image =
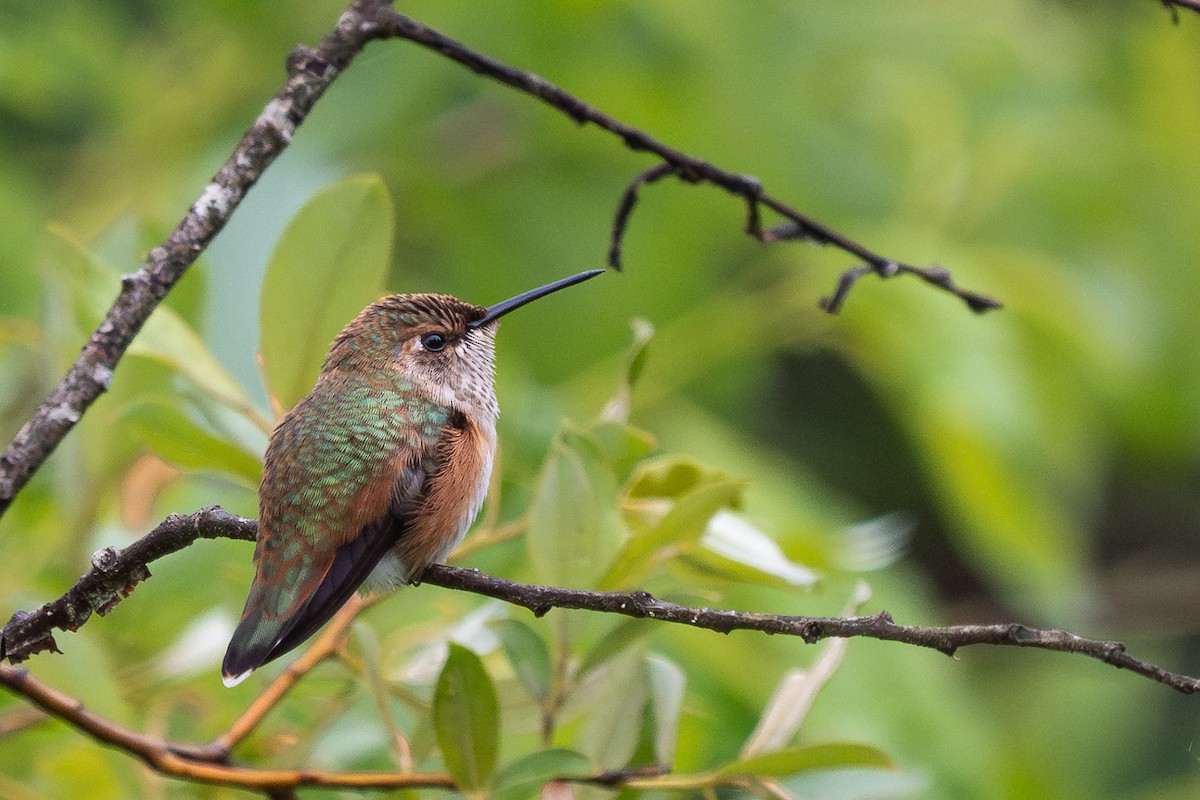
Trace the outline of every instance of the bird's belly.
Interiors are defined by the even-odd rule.
[[[386,587],[419,579],[420,573],[431,564],[444,562],[454,548],[458,546],[483,505],[490,483],[495,450],[494,427],[468,423],[454,442],[443,469],[431,478],[426,498],[415,511],[396,544],[373,571],[369,580],[371,584]]]
[[[491,467],[490,461],[480,477],[473,496],[469,500],[466,510],[437,552],[425,563],[415,564],[406,564],[406,558],[412,558],[412,549],[403,540],[385,554],[363,583],[363,592],[390,591],[409,582],[430,563],[443,563],[449,555],[462,541],[482,506],[490,483]]]
[[[365,594],[381,591],[391,591],[408,582],[406,569],[394,549],[387,552],[373,569],[360,587],[360,593]]]

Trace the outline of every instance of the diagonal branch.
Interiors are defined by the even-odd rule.
[[[481,573],[476,570],[434,565],[423,574],[423,583],[480,594],[527,608],[539,616],[554,608],[586,610],[687,625],[723,633],[740,630],[796,636],[811,644],[827,638],[864,637],[925,647],[953,656],[959,648],[974,645],[1014,646],[1080,654],[1144,676],[1189,695],[1200,690],[1200,679],[1169,671],[1129,655],[1120,642],[1087,639],[1063,630],[1034,628],[1018,624],[967,625],[935,627],[897,625],[885,610],[875,615],[843,618],[784,615],[690,607],[657,599],[645,592],[598,592],[517,583]],[[92,611],[108,610],[139,581],[149,576],[147,562],[186,547],[198,538],[255,539],[257,522],[211,506],[187,516],[173,515],[124,551],[103,550],[103,570],[95,565],[64,596],[30,613],[16,613],[0,634],[0,656],[15,664],[38,652],[54,648],[52,629],[82,626]]]
[[[297,788],[356,789],[414,789],[425,788],[455,790],[460,788],[447,773],[387,772],[339,772],[310,769],[260,769],[231,764],[219,753],[208,753],[202,748],[170,741],[138,732],[118,724],[86,708],[83,702],[43,682],[24,669],[0,664],[0,684],[30,701],[40,719],[44,714],[58,719],[102,743],[138,758],[158,773],[188,781],[258,791],[270,797],[290,797]],[[647,788],[656,788],[655,777],[668,775],[668,770],[659,764],[640,768],[553,777],[550,781],[616,788],[641,785]],[[712,785],[712,779],[699,783],[693,777],[686,787]],[[731,784],[738,776],[723,779]]]
[[[376,599],[366,599],[355,593],[330,621],[308,647],[277,676],[225,733],[217,737],[209,746],[213,760],[223,760],[228,758],[234,748],[252,733],[263,719],[299,681],[321,662],[336,655],[344,646],[350,626],[362,611],[374,603]]]
[[[151,249],[146,260],[136,272],[123,276],[121,292],[66,374],[0,457],[0,516],[5,512],[14,498],[93,403],[109,387],[114,370],[145,321],[230,218],[250,188],[291,141],[293,134],[337,75],[379,31],[352,5],[316,49],[297,47],[288,60],[288,78],[163,244]]]
[[[100,742],[136,756],[157,772],[189,781],[271,792],[301,787],[360,789],[367,788],[428,788],[455,789],[456,785],[449,775],[442,773],[335,773],[312,770],[258,769],[208,761],[200,749],[187,745],[180,745],[126,728],[86,708],[82,702],[42,682],[23,669],[0,664],[0,682],[48,714],[63,720]]]

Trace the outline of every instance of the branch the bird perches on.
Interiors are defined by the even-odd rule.
[[[1087,639],[1067,631],[1035,628],[1013,623],[935,627],[898,625],[887,612],[857,617],[813,617],[691,607],[660,600],[645,592],[601,592],[518,583],[468,569],[434,565],[423,574],[422,583],[484,595],[527,608],[538,616],[554,608],[586,610],[687,625],[722,633],[743,630],[798,637],[811,644],[829,638],[863,637],[910,644],[953,655],[961,648],[974,645],[1015,646],[1081,654],[1136,673],[1187,694],[1200,690],[1200,678],[1174,673],[1129,655],[1120,642]],[[119,552],[109,548],[97,552],[92,567],[65,595],[29,613],[17,613],[0,632],[0,658],[15,664],[38,652],[57,649],[52,635],[55,629],[75,630],[94,613],[105,614],[141,581],[149,577],[148,563],[189,546],[198,539],[227,538],[254,541],[257,531],[257,522],[211,506],[189,515],[172,515],[141,539]]]

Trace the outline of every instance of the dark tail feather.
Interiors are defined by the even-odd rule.
[[[227,687],[236,686],[254,670],[271,659],[271,652],[280,636],[283,625],[281,621],[268,621],[264,619],[260,607],[250,608],[250,604],[234,632],[224,658],[222,666],[223,683]]]
[[[338,549],[325,576],[306,601],[288,619],[267,619],[259,603],[253,603],[253,590],[245,612],[232,637],[222,665],[223,681],[228,688],[237,685],[254,670],[296,648],[320,628],[343,606],[353,593],[366,579],[404,530],[402,521],[390,515],[384,519],[365,527],[358,536]]]

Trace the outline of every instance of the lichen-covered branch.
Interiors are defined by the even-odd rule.
[[[198,538],[254,539],[257,530],[255,520],[237,517],[213,505],[187,516],[172,515],[145,536],[119,552],[113,548],[103,548],[93,555],[91,568],[63,595],[31,612],[17,611],[0,632],[0,660],[18,663],[39,652],[58,651],[53,636],[53,630],[78,630],[94,613],[104,616],[140,582],[151,576],[148,566],[152,561],[189,546]]]
[[[0,516],[6,511],[18,493],[99,396],[109,387],[114,370],[145,321],[232,216],[248,191],[285,148],[318,99],[364,45],[378,34],[378,28],[360,13],[356,3],[343,14],[335,27],[315,49],[297,48],[287,60],[288,78],[165,241],[151,250],[140,268],[122,278],[122,287],[116,299],[64,377],[0,456]]]

